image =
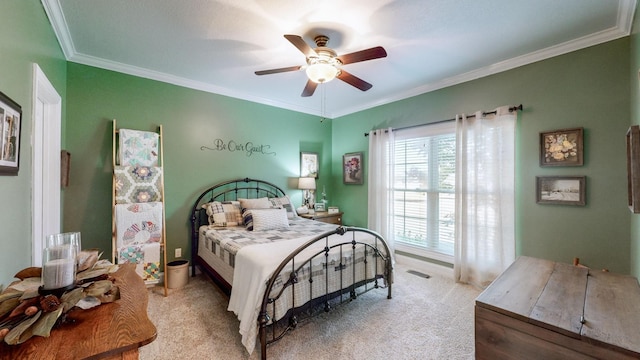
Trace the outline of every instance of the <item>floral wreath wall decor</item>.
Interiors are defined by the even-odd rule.
[[[363,162],[363,152],[358,152],[356,153],[348,153],[343,155],[343,180],[344,184],[363,184],[364,173]]]
[[[572,128],[570,129],[564,129],[540,133],[540,166],[544,167],[551,166],[583,166],[583,128]]]

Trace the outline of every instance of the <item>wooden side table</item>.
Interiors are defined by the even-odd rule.
[[[323,212],[318,211],[313,214],[300,214],[301,217],[314,220],[337,225],[342,225],[342,218],[343,212],[333,213],[329,213],[325,211]]]
[[[0,359],[111,359],[138,359],[138,348],[155,340],[157,335],[156,328],[147,316],[148,293],[142,278],[136,273],[134,264],[122,264],[117,272],[113,274],[116,286],[119,286],[121,298],[117,301],[86,310],[74,309],[68,312],[68,317],[71,321],[53,329],[49,338],[35,336],[22,344],[10,346],[2,341],[0,345]]]

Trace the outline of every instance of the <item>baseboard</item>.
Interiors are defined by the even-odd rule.
[[[395,257],[396,263],[408,268],[422,272],[428,274],[437,274],[441,276],[453,278],[454,273],[452,268],[440,265],[410,257],[401,255],[396,253]]]

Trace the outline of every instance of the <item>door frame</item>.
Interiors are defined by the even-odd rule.
[[[60,179],[61,145],[61,121],[62,99],[39,66],[34,63],[33,68],[33,116],[31,144],[32,148],[32,202],[32,266],[42,266],[42,253],[44,240],[47,235],[60,233],[61,225],[61,192]]]

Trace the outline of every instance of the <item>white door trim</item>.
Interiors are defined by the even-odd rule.
[[[61,223],[60,164],[61,142],[61,98],[40,67],[34,63],[33,70],[34,87],[33,102],[33,128],[31,141],[33,157],[32,161],[33,167],[32,192],[32,266],[42,266],[42,247],[45,236],[51,234],[60,233]]]

